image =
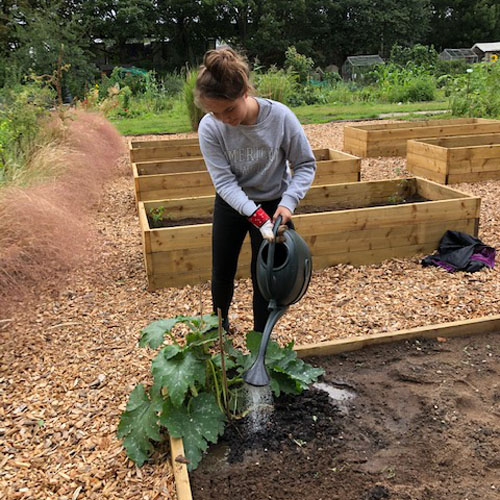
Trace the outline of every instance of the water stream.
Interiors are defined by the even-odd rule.
[[[273,396],[270,386],[256,387],[245,383],[245,405],[248,412],[248,431],[251,435],[263,431],[274,410]]]

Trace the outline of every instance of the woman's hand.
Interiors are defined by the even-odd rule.
[[[283,206],[279,205],[272,218],[273,223],[276,221],[277,217],[281,215],[282,219],[281,225],[282,224],[283,225],[290,221],[292,217],[292,212],[287,208]]]

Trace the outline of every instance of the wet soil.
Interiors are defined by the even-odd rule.
[[[194,500],[230,498],[258,500],[293,500],[305,498],[312,500],[491,500],[500,498],[500,398],[499,367],[500,337],[498,333],[465,338],[407,341],[334,356],[312,358],[307,361],[325,369],[325,374],[314,388],[300,396],[281,396],[275,403],[274,413],[262,432],[252,436],[243,424],[229,426],[221,444],[212,447],[197,469],[190,474]]]

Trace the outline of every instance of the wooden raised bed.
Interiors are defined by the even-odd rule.
[[[422,178],[412,178],[318,186],[312,186],[300,207],[312,206],[316,213],[296,213],[293,219],[297,230],[305,238],[313,254],[314,268],[318,269],[341,263],[356,265],[375,263],[390,258],[399,258],[434,251],[446,230],[455,230],[477,235],[479,222],[480,198],[471,196]],[[181,286],[198,283],[211,278],[211,237],[212,227],[210,222],[194,223],[171,227],[152,228],[148,219],[148,214],[153,208],[163,207],[164,212],[172,221],[193,217],[211,217],[214,196],[139,202],[139,214],[143,237],[143,246],[149,289]],[[244,244],[240,258],[238,277],[246,277],[249,273],[250,249],[248,244]],[[419,196],[427,201],[410,202],[414,196]]]
[[[158,160],[197,156],[201,155],[198,138],[191,138],[187,139],[178,139],[150,141],[135,140],[133,139],[129,140],[129,150],[130,160],[132,163],[137,162]]]
[[[500,179],[500,133],[495,134],[485,134],[473,136],[461,136],[446,138],[414,140],[408,141],[407,162],[407,169],[413,174],[446,184],[466,182],[475,182],[490,179]]]
[[[407,141],[411,139],[432,138],[466,135],[473,135],[491,133],[500,133],[500,120],[492,120],[477,118],[466,118],[462,119],[436,120],[390,123],[378,123],[365,125],[349,126],[344,127],[344,151],[363,157],[388,156],[405,156],[407,149]]]
[[[403,330],[393,331],[379,334],[367,335],[344,339],[339,339],[312,344],[299,345],[294,348],[299,358],[307,358],[313,356],[327,356],[355,351],[371,346],[385,344],[393,344],[397,342],[426,339],[437,339],[445,340],[452,338],[491,334],[500,332],[500,314],[473,319],[430,325]],[[183,439],[170,437],[171,461],[178,500],[193,500],[193,493],[191,487],[189,473],[185,464],[175,460],[176,457],[184,456]]]
[[[155,162],[144,162],[132,163],[136,197],[136,201],[144,201],[175,198],[190,196],[203,196],[213,194],[214,190],[212,182],[202,157],[159,161]],[[360,158],[343,152],[325,148],[313,150],[317,163],[317,169],[314,181],[315,185],[320,185],[360,181]]]

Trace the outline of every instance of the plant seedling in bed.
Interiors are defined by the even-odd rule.
[[[225,426],[231,419],[245,416],[243,409],[244,384],[242,375],[255,361],[260,344],[261,334],[257,332],[249,332],[246,337],[246,343],[249,353],[244,353],[233,346],[231,340],[220,335],[217,315],[194,317],[180,315],[170,319],[155,321],[142,330],[139,346],[160,350],[152,362],[153,385],[148,389],[140,383],[133,389],[125,410],[122,414],[118,428],[118,437],[122,439],[129,458],[140,466],[147,460],[153,451],[153,442],[160,443],[165,437],[165,430],[173,437],[182,438],[189,469],[196,468],[210,443],[215,443],[223,433]],[[324,372],[319,368],[314,368],[297,357],[293,349],[293,342],[283,347],[271,341],[267,349],[266,364],[271,379],[270,386],[276,397],[283,393],[300,394]],[[189,331],[181,344],[172,330],[180,324],[186,325]]]

